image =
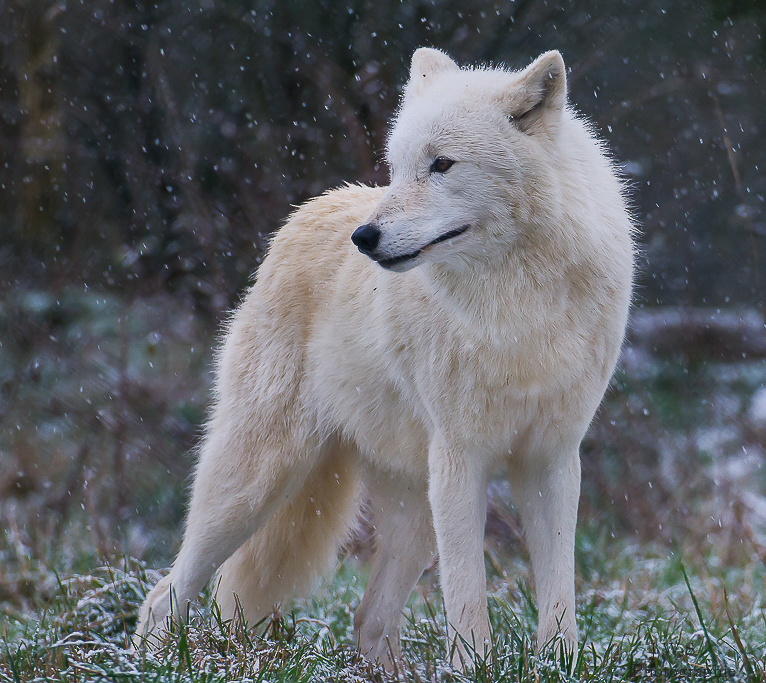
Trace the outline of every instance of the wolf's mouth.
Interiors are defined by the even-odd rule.
[[[387,269],[415,258],[426,248],[433,245],[461,235],[469,229],[470,223],[455,229],[451,230],[441,235],[423,247],[411,253],[390,258],[378,260],[379,265]]]

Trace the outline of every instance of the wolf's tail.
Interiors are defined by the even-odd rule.
[[[236,614],[239,604],[248,623],[253,624],[271,612],[276,604],[308,593],[316,579],[328,573],[334,568],[339,547],[346,540],[358,514],[362,499],[362,479],[351,447],[338,444],[311,473],[303,486],[294,498],[283,503],[266,523],[223,564],[214,579],[213,586],[224,618],[231,618]]]

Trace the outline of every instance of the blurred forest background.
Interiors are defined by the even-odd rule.
[[[762,0],[521,0],[500,2],[452,0],[0,0],[0,610],[39,599],[46,589],[44,566],[84,572],[97,553],[113,558],[125,553],[159,564],[170,562],[180,540],[186,486],[208,399],[212,353],[220,324],[256,271],[268,237],[297,203],[347,181],[386,184],[382,146],[416,46],[439,46],[461,63],[523,67],[543,50],[559,48],[569,68],[570,99],[596,126],[630,180],[643,251],[632,332],[612,389],[583,447],[582,535],[634,540],[699,553],[715,565],[766,559],[766,337],[763,323],[766,277],[766,7]],[[489,542],[510,550],[520,547],[517,522],[505,486],[492,484]]]

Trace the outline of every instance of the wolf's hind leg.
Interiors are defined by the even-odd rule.
[[[372,572],[361,603],[354,616],[355,637],[362,653],[372,659],[377,659],[388,669],[392,669],[391,655],[399,657],[399,633],[403,609],[416,583],[435,556],[436,544],[425,483],[371,470],[368,477],[368,487],[371,500],[372,521],[376,529],[377,539]]]
[[[263,524],[281,500],[290,499],[302,485],[316,460],[312,456],[319,448],[306,448],[301,457],[287,456],[285,450],[241,438],[242,434],[233,433],[224,427],[213,425],[203,447],[195,479],[182,547],[169,574],[161,580],[149,594],[141,607],[134,645],[138,645],[172,614],[177,619],[183,619],[189,602],[193,600],[219,566]]]
[[[333,438],[325,447],[326,455],[310,474],[293,499],[280,505],[262,527],[223,564],[216,577],[217,596],[224,618],[234,617],[238,602],[251,625],[267,614],[278,603],[307,593],[315,579],[330,572],[335,565],[339,546],[346,539],[359,511],[362,487],[354,448]]]

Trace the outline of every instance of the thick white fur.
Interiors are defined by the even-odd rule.
[[[181,615],[215,571],[224,615],[234,615],[236,595],[248,619],[257,620],[279,602],[309,589],[316,576],[330,568],[364,497],[370,497],[378,541],[371,578],[354,622],[361,651],[386,663],[398,652],[400,613],[416,581],[437,552],[450,632],[483,649],[489,638],[483,547],[487,479],[503,467],[513,486],[529,546],[539,603],[538,641],[542,644],[561,633],[570,646],[575,640],[574,539],[580,482],[579,445],[603,395],[619,353],[629,307],[633,265],[632,227],[622,188],[599,142],[567,106],[565,68],[558,52],[545,53],[523,72],[461,68],[436,49],[415,52],[409,81],[388,142],[391,185],[385,188],[350,186],[331,191],[299,208],[275,237],[252,289],[229,323],[218,361],[215,402],[199,459],[183,545],[169,575],[152,590],[141,609],[137,635],[147,637],[172,613]],[[382,235],[372,257],[381,261],[421,250],[418,256],[387,270],[357,251],[349,236],[363,222],[378,226]],[[455,161],[445,174],[429,170],[437,156]],[[468,225],[464,234],[427,246],[438,236]]]

